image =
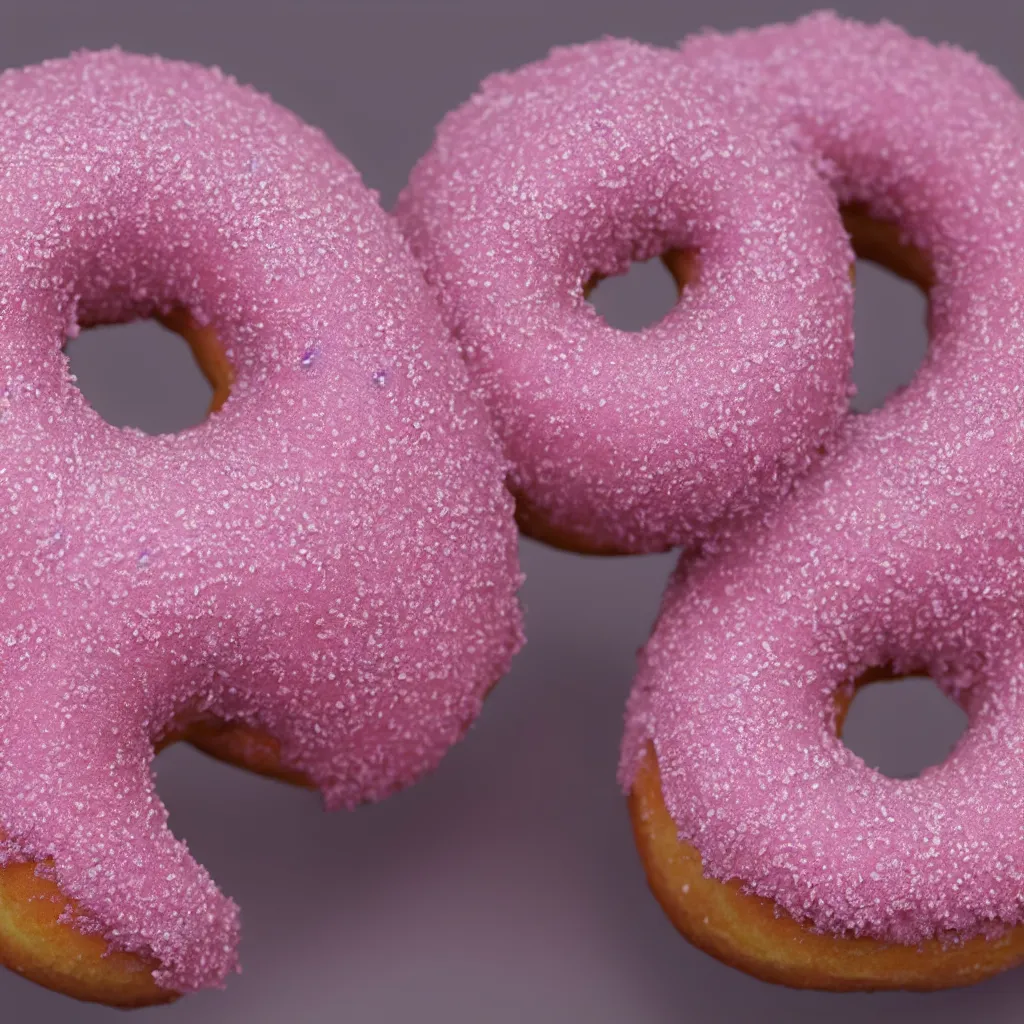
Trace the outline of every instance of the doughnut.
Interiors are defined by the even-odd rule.
[[[78,54],[0,76],[0,438],[0,540],[5,582],[0,594],[0,961],[36,981],[79,998],[127,1006],[157,1002],[222,982],[236,966],[238,910],[170,831],[152,779],[153,750],[184,737],[226,758],[314,785],[330,809],[382,798],[429,771],[466,729],[521,642],[517,537],[501,448],[423,276],[391,218],[319,131],[218,71],[111,51]],[[62,347],[80,326],[159,317],[186,336],[218,390],[219,410],[196,428],[160,437],[110,426],[91,409],[69,374]]]
[[[552,51],[547,60],[488,78],[474,98],[442,121],[432,148],[416,166],[394,212],[422,263],[504,443],[520,526],[527,534],[571,550],[608,553],[644,552],[697,544],[781,494],[829,442],[847,410],[852,352],[852,291],[846,276],[852,258],[833,197],[806,161],[733,104],[719,102],[671,51],[609,40]],[[661,254],[683,290],[676,306],[660,321],[636,334],[612,329],[584,299],[594,282]]]
[[[891,25],[866,26],[819,14],[790,26],[685,41],[682,59],[703,79],[747,109],[753,106],[815,166],[866,234],[872,256],[928,288],[930,353],[914,381],[871,414],[847,417],[840,438],[779,503],[729,532],[679,570],[668,588],[630,698],[621,766],[636,838],[651,886],[672,921],[696,946],[766,981],[825,989],[934,989],[970,984],[1024,960],[1024,674],[1024,558],[1021,379],[1024,296],[1024,106],[997,73],[957,49],[916,40]],[[909,673],[927,673],[969,716],[969,727],[947,760],[911,779],[885,778],[845,747],[838,736],[843,712],[857,686]]]

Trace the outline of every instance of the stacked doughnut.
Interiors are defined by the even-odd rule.
[[[333,808],[379,799],[431,769],[471,722],[520,643],[516,533],[504,459],[423,279],[394,225],[348,163],[317,130],[221,74],[187,65],[111,52],[77,56],[0,76],[0,437],[0,540],[4,582],[0,599],[0,961],[39,982],[84,999],[135,1006],[222,982],[236,964],[237,909],[171,833],[150,772],[154,748],[183,737],[242,765],[315,786]],[[80,326],[159,316],[184,334],[216,387],[218,411],[195,429],[159,438],[112,427],[91,410],[69,376],[61,346]]]
[[[934,988],[973,982],[1024,959],[1024,621],[1021,338],[1024,334],[1024,107],[1000,76],[960,51],[911,39],[893,26],[865,27],[822,14],[788,27],[687,41],[679,54],[614,41],[556,51],[541,63],[488,79],[474,98],[444,121],[396,209],[505,443],[520,524],[536,536],[576,550],[620,552],[689,548],[667,593],[630,700],[621,772],[651,886],[678,928],[710,953],[768,980],[824,988]],[[969,713],[971,726],[947,762],[908,781],[873,772],[837,738],[843,708],[861,681],[923,670]],[[852,242],[857,254],[880,261],[929,291],[931,351],[916,380],[873,415],[848,417]],[[655,327],[628,337],[604,325],[584,300],[593,281],[662,254],[682,287],[678,306]]]

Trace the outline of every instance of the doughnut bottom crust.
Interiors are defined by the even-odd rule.
[[[241,723],[226,723],[214,720],[193,723],[180,737],[193,746],[216,759],[262,776],[305,788],[316,789],[315,784],[303,773],[288,768],[282,763],[279,742],[272,736]]]
[[[55,882],[39,875],[35,863],[22,862],[9,864],[0,869],[0,964],[45,987],[81,1000],[125,1008],[140,1007],[172,1002],[179,993],[159,986],[152,975],[157,964],[138,955],[109,950],[102,936],[80,932],[64,916],[74,914],[74,904],[63,896]]]
[[[627,554],[630,552],[616,546],[596,544],[576,530],[557,527],[551,523],[544,510],[540,509],[522,492],[515,492],[515,517],[518,528],[521,534],[547,546],[574,554],[608,556]]]
[[[913,947],[887,944],[874,939],[818,933],[783,913],[772,901],[743,892],[738,880],[721,881],[705,877],[699,852],[680,838],[663,800],[659,769],[653,746],[649,744],[631,789],[628,800],[634,835],[651,890],[674,925],[688,941],[719,960],[764,981],[799,988],[838,991],[908,990],[927,991],[971,985],[1024,962],[1024,924],[995,939],[976,937],[955,945],[945,945],[934,939]]]
[[[35,862],[17,862],[0,867],[0,964],[43,986],[76,999],[125,1008],[163,1004],[176,1000],[181,993],[159,986],[152,975],[158,964],[147,957],[109,949],[102,936],[81,931],[74,923],[76,908],[44,870],[41,876]],[[307,788],[316,788],[304,774],[287,768],[281,761],[279,743],[273,738],[244,724],[201,719],[175,730],[156,746],[158,751],[176,742],[185,741],[211,756],[257,774]]]
[[[124,1008],[136,1008],[173,1002],[181,993],[159,986],[152,975],[158,964],[147,957],[110,949],[102,936],[83,932],[74,923],[76,908],[44,870],[41,875],[35,862],[17,862],[0,867],[0,964],[40,985],[76,999]],[[244,724],[202,719],[176,729],[157,745],[157,751],[183,740],[217,759],[258,774],[310,789],[314,784],[303,775],[282,764],[277,740]]]
[[[176,1000],[181,993],[157,985],[152,973],[159,965],[148,957],[109,949],[102,936],[81,931],[74,923],[76,905],[64,895],[45,869],[42,876],[35,862],[17,862],[0,867],[0,964],[47,988],[80,1000],[127,1008],[164,1004]],[[277,739],[241,723],[227,723],[203,718],[176,729],[157,745],[157,751],[184,740],[211,756],[249,771],[301,787],[316,788],[306,776],[283,765]]]

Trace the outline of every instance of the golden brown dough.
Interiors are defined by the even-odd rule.
[[[39,984],[78,999],[120,1007],[138,1007],[170,1002],[179,994],[157,986],[152,974],[154,964],[142,957],[122,952],[110,952],[103,937],[83,933],[61,918],[67,912],[74,913],[74,906],[61,893],[55,882],[38,875],[35,864],[24,862],[0,867],[0,963]]]
[[[781,912],[770,900],[744,893],[738,880],[724,882],[704,877],[699,852],[691,845],[681,841],[663,800],[657,758],[649,745],[628,799],[635,838],[651,889],[673,924],[690,942],[725,963],[765,981],[796,987],[838,991],[898,989],[931,990],[971,985],[1024,961],[1024,926],[1019,926],[997,939],[974,938],[957,945],[945,946],[933,939],[919,947],[888,945],[868,938],[840,937],[816,933]]]

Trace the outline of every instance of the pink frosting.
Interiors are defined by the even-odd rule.
[[[417,166],[397,205],[397,216],[435,287],[477,385],[490,405],[512,464],[512,486],[556,529],[594,546],[633,552],[690,543],[708,534],[726,515],[743,514],[781,491],[829,437],[848,405],[852,298],[846,275],[852,257],[832,197],[808,165],[732,102],[713,99],[674,53],[627,42],[608,41],[555,51],[544,61],[486,79],[477,95],[441,123],[434,146]],[[583,298],[582,288],[593,272],[611,276],[671,248],[699,248],[701,274],[666,318],[635,335],[612,329]]]
[[[864,201],[931,253],[938,280],[931,293],[931,355],[914,382],[874,414],[849,419],[842,444],[815,468],[783,506],[721,542],[717,551],[671,583],[631,699],[621,777],[628,786],[644,743],[655,744],[667,806],[683,839],[695,844],[711,877],[735,878],[817,929],[912,944],[931,936],[949,939],[996,932],[1024,921],[1024,617],[1024,501],[1024,389],[1024,106],[997,74],[958,50],[917,41],[888,25],[869,28],[822,14],[789,27],[686,42],[683,53],[703,78],[759,109],[813,158],[841,198]],[[868,767],[835,736],[833,694],[863,670],[890,663],[898,670],[924,669],[969,713],[971,725],[947,761],[908,781],[886,778]]]
[[[154,743],[177,718],[200,712],[249,723],[280,738],[285,764],[310,775],[331,807],[380,798],[430,769],[467,726],[520,643],[516,538],[503,460],[437,308],[395,227],[350,166],[315,129],[216,71],[108,51],[52,62],[0,77],[0,437],[0,551],[4,567],[0,606],[0,860],[52,858],[59,887],[86,910],[86,923],[119,948],[155,956],[159,983],[182,992],[217,983],[236,965],[237,910],[170,832],[150,774]],[[73,384],[60,348],[77,324],[144,317],[176,304],[215,326],[238,375],[229,402],[203,425],[175,436],[149,436],[102,422]]]

